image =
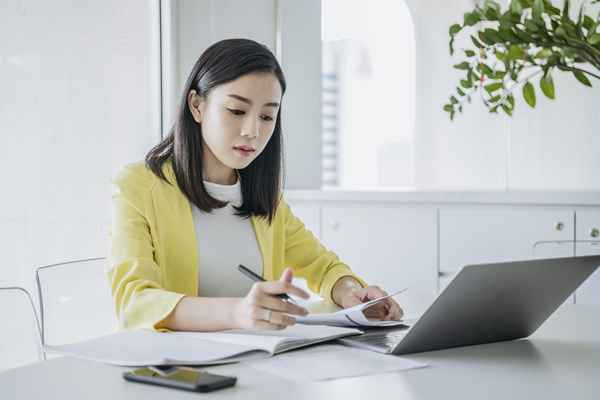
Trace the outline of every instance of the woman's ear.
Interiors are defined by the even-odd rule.
[[[201,109],[202,99],[194,89],[189,91],[187,99],[188,107],[193,117],[196,122],[201,123],[202,119],[202,111]]]

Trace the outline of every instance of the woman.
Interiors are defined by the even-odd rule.
[[[342,307],[348,307],[386,294],[380,289],[366,284],[331,252],[324,248],[293,214],[281,195],[281,155],[282,151],[281,102],[287,84],[275,56],[264,46],[245,38],[220,41],[207,49],[196,62],[185,85],[175,124],[167,137],[147,154],[145,162],[128,165],[114,180],[109,277],[121,327],[208,331],[239,328],[262,329],[282,329],[295,323],[293,315],[305,315],[307,310],[276,296],[285,293],[307,298],[305,291],[291,284],[293,274],[305,278],[311,290]],[[399,319],[403,313],[397,303],[390,299],[372,310],[369,315],[385,319]],[[236,270],[239,264],[246,265],[267,281],[255,284]]]

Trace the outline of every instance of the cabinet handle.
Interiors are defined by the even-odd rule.
[[[564,223],[562,222],[557,222],[555,225],[555,230],[560,231],[562,231],[564,228]]]
[[[590,236],[594,238],[598,238],[596,237],[600,236],[600,230],[597,228],[593,228],[591,229],[590,230]]]

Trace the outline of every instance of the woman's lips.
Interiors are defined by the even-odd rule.
[[[246,150],[243,148],[235,147],[233,148],[236,153],[243,157],[247,157],[251,155],[254,151],[255,150]]]

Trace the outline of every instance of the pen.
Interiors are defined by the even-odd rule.
[[[243,274],[252,280],[258,282],[262,282],[267,281],[246,267],[240,264],[239,266],[238,264],[238,270]],[[286,293],[282,293],[282,294],[275,295],[283,300],[295,304],[297,303],[288,295]]]

